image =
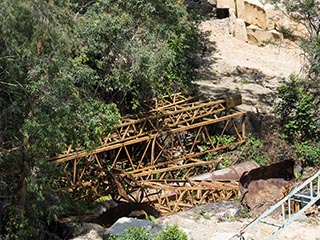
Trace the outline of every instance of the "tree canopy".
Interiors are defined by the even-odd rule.
[[[0,231],[11,239],[39,237],[39,230],[49,219],[49,212],[55,205],[36,211],[32,204],[36,201],[38,205],[48,200],[48,196],[44,193],[54,186],[56,173],[53,167],[48,168],[47,158],[63,151],[67,145],[80,146],[87,149],[92,147],[119,122],[120,114],[137,111],[143,107],[144,101],[152,97],[177,91],[192,88],[191,81],[195,77],[202,37],[197,31],[197,24],[191,21],[182,0],[107,0],[83,1],[3,0],[0,6],[0,98],[0,163],[1,171],[0,180],[6,184],[1,201],[9,202],[12,210],[21,212],[21,219],[14,218],[8,213],[6,217],[7,226]],[[22,231],[21,222],[34,227],[33,231]],[[28,220],[31,215],[38,220],[38,224]]]

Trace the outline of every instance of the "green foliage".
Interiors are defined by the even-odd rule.
[[[286,8],[288,12],[294,12],[299,14],[300,15],[296,15],[296,20],[302,21],[304,22],[310,36],[311,37],[318,35],[319,35],[320,31],[319,27],[320,21],[319,23],[320,18],[319,14],[320,10],[320,4],[318,0],[292,0],[286,2]]]
[[[305,142],[301,142],[294,145],[294,149],[298,159],[302,162],[304,166],[310,166],[315,167],[313,166],[319,167],[320,165],[320,143]]]
[[[198,32],[196,24],[190,21],[182,0],[138,0],[58,1],[2,0],[0,7],[0,140],[0,157],[1,181],[5,181],[7,187],[4,193],[8,196],[5,203],[22,214],[13,221],[11,212],[7,210],[5,233],[11,239],[37,239],[62,210],[69,206],[62,196],[52,191],[62,184],[58,181],[63,169],[48,164],[48,159],[62,152],[69,145],[79,148],[89,150],[100,143],[101,138],[111,131],[119,123],[120,113],[130,112],[141,108],[145,100],[155,96],[191,88],[191,82],[195,76],[202,37]],[[20,229],[27,224],[29,229],[26,233]]]
[[[155,240],[187,240],[187,236],[186,233],[185,233],[179,229],[177,225],[172,225],[174,226],[166,226],[164,230],[159,233]]]
[[[37,235],[38,231],[38,230],[33,227],[20,209],[12,207],[8,211],[9,213],[7,214],[6,225],[5,224],[3,231],[4,229],[5,234],[3,234],[3,239],[8,240],[12,240],[29,239]]]
[[[239,210],[236,214],[236,218],[251,218],[252,216],[250,214],[250,209],[246,207],[242,206],[241,207]]]
[[[306,27],[308,34],[306,38],[301,39],[301,46],[304,51],[305,56],[309,63],[307,67],[309,74],[309,78],[313,80],[318,80],[320,73],[320,60],[319,62],[320,56],[320,14],[319,16],[320,8],[320,2],[317,0],[290,0],[285,3],[288,12],[293,13],[292,15],[296,20],[300,22]]]
[[[109,239],[116,240],[187,240],[187,236],[184,232],[179,229],[177,225],[172,225],[174,226],[167,226],[161,231],[159,233],[156,237],[153,237],[150,231],[142,227],[140,228],[130,228],[126,230],[120,235],[112,235]]]
[[[265,165],[266,164],[268,159],[264,156],[262,146],[263,148],[263,142],[260,140],[252,136],[248,136],[245,143],[241,148],[242,152],[242,154],[241,158],[245,160],[246,161],[253,161],[257,163],[261,166]]]
[[[211,136],[211,140],[213,144],[215,144],[219,143],[219,145],[228,145],[233,143],[237,140],[236,139],[235,137],[230,135],[224,134],[223,136],[217,135]]]
[[[303,24],[307,30],[307,36],[301,39],[301,46],[308,61],[306,68],[308,76],[305,80],[298,79],[296,76],[292,75],[289,82],[280,86],[277,90],[280,101],[275,108],[280,127],[284,138],[292,145],[296,155],[306,166],[317,166],[319,162],[320,120],[319,107],[319,93],[318,89],[320,78],[320,15],[320,2],[317,0],[291,0],[285,2],[286,9],[295,20]]]
[[[310,38],[306,40],[302,40],[302,42],[301,46],[304,51],[306,59],[308,60],[309,65],[307,65],[308,71],[308,75],[311,80],[316,81],[319,83],[320,79],[320,35],[318,34],[317,36]],[[320,28],[320,23],[319,25],[319,30]]]
[[[320,118],[316,111],[317,107],[314,94],[311,92],[309,92],[309,87],[306,81],[301,80],[292,74],[289,82],[278,87],[277,94],[280,100],[277,104],[275,109],[277,114],[277,118],[282,129],[285,138],[291,143],[302,141],[306,141],[310,139],[319,140],[319,124]]]
[[[145,99],[161,94],[168,93],[189,87],[195,74],[195,64],[198,58],[197,54],[202,46],[200,42],[201,38],[196,29],[196,25],[188,20],[188,15],[182,1],[167,0],[163,1],[149,0],[138,1],[134,0],[97,1],[90,5],[84,14],[79,17],[77,28],[77,36],[82,42],[80,49],[80,55],[76,58],[80,66],[89,69],[95,80],[95,92],[108,101],[112,101],[117,103],[122,112],[139,108]]]
[[[142,227],[140,228],[130,228],[126,230],[120,235],[114,235],[110,237],[110,239],[115,240],[151,240],[152,238],[150,231],[146,230],[146,229]]]
[[[281,34],[282,32],[283,37],[292,41],[296,41],[297,40],[297,36],[294,35],[293,30],[284,26],[280,26],[278,30]]]

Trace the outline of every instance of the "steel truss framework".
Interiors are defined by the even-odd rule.
[[[237,187],[233,184],[225,184],[214,182],[191,182],[188,178],[195,175],[214,170],[219,162],[212,157],[217,151],[229,148],[245,142],[245,114],[232,108],[241,103],[241,97],[237,96],[232,98],[211,101],[198,99],[178,93],[173,95],[153,100],[151,110],[143,115],[132,115],[123,117],[121,124],[101,142],[100,146],[90,152],[88,152],[70,147],[62,154],[51,160],[56,163],[63,164],[65,175],[63,180],[67,189],[75,193],[76,198],[85,198],[89,200],[94,200],[107,194],[112,194],[114,198],[130,201],[150,201],[156,203],[158,209],[169,212],[177,211],[196,203],[201,203],[210,200],[226,199],[237,195]]]

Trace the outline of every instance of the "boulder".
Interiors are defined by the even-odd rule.
[[[102,240],[103,233],[105,230],[105,228],[97,224],[91,223],[80,223],[72,222],[70,223],[66,223],[65,228],[69,232],[68,234],[64,234],[64,238],[68,238],[74,240],[85,240],[83,239],[90,240]]]
[[[102,236],[100,235],[102,234],[98,234],[100,233],[94,230],[90,230],[89,232],[85,234],[72,239],[70,240],[103,240]]]
[[[246,28],[245,21],[243,19],[237,18],[235,22],[234,35],[234,37],[240,40],[242,40],[246,42],[248,41],[247,31]]]
[[[276,43],[281,41],[284,39],[283,38],[282,34],[275,30],[265,30],[253,25],[251,25],[247,27],[247,30],[248,42],[259,46],[263,45],[267,42],[272,42]]]
[[[237,18],[236,17],[234,9],[230,8],[229,11],[229,33],[236,38],[247,42],[248,40],[247,36],[246,25],[243,19]]]
[[[147,220],[138,219],[125,217],[123,217],[119,219],[106,231],[105,231],[104,235],[107,239],[112,235],[119,235],[123,234],[124,231],[129,228],[140,228],[142,227],[150,231],[152,235],[157,236],[158,232],[162,230],[162,225],[155,224],[154,222]]]
[[[267,19],[266,12],[263,5],[257,0],[245,0],[244,4],[244,8],[245,14],[244,19],[247,24],[250,24],[255,25],[263,29],[267,29]]]

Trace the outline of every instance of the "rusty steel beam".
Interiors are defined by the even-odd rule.
[[[238,198],[240,194],[238,184],[237,182],[229,182],[225,183],[214,181],[207,181],[174,180],[170,181],[144,181],[139,183],[144,192],[144,201],[146,201],[154,203],[156,208],[160,211],[162,215],[166,215],[185,210],[194,206],[210,202],[229,200],[233,198]]]
[[[117,128],[114,133],[110,134],[102,141],[102,145],[91,152],[73,149],[69,146],[65,153],[57,156],[56,158],[51,159],[51,161],[63,162],[71,160],[95,153],[99,153],[99,151],[105,151],[104,147],[110,147],[114,144],[120,144],[129,140],[136,140],[140,138],[146,137],[168,128],[174,128],[180,125],[189,125],[201,121],[204,117],[219,118],[219,114],[232,106],[241,102],[241,97],[236,96],[234,101],[229,100],[233,98],[229,98],[221,100],[201,102],[194,102],[183,104],[179,110],[171,110],[170,107],[166,108],[162,107],[162,110],[156,111],[156,114],[151,113],[151,116],[140,116],[136,115],[128,117],[124,117],[121,124]]]
[[[92,174],[88,169],[95,165],[97,169],[103,168],[106,169],[110,167],[124,169],[135,176],[145,178],[156,178],[159,172],[162,172],[170,175],[174,174],[170,165],[178,164],[175,168],[183,169],[187,166],[192,166],[186,173],[187,175],[199,166],[211,165],[209,163],[205,164],[192,164],[192,159],[200,158],[213,152],[227,148],[233,145],[241,144],[245,140],[243,135],[241,135],[233,128],[237,125],[231,122],[235,121],[234,116],[243,116],[238,113],[229,117],[224,117],[220,119],[211,119],[204,122],[169,130],[161,134],[152,136],[145,137],[142,142],[142,139],[128,141],[126,144],[113,145],[105,147],[101,149],[96,149],[96,153],[91,155],[90,159],[94,159],[94,161],[86,160],[78,164],[77,168],[71,168],[73,180],[68,182],[79,185],[86,177],[84,176]],[[224,125],[220,131],[214,131],[219,134],[215,143],[212,142],[208,127],[212,127],[212,123],[224,122]],[[226,130],[228,126],[234,131],[233,141],[226,144],[221,143],[219,139],[223,139]],[[192,131],[193,137],[189,139],[189,142],[182,142],[180,134],[185,131]],[[177,149],[182,149],[177,152],[181,155],[176,157]],[[202,145],[203,149],[199,149],[198,145]],[[99,157],[98,152],[104,153]],[[160,168],[161,170],[156,170]]]
[[[176,94],[162,96],[161,98],[154,98],[147,102],[146,104],[151,112],[169,108],[172,107],[174,108],[175,106],[183,104],[187,102],[193,101],[197,99],[193,96],[187,95],[184,93],[178,92],[180,93],[174,93]]]
[[[68,148],[65,153],[50,161],[64,165],[65,176],[62,180],[66,189],[73,192],[76,199],[84,198],[90,201],[110,193],[114,198],[120,198],[129,201],[139,201],[136,192],[146,189],[146,185],[161,188],[168,189],[167,184],[157,185],[161,181],[171,181],[178,177],[181,180],[186,180],[195,175],[201,174],[209,170],[215,170],[218,161],[210,161],[210,155],[215,152],[235,146],[245,141],[245,114],[231,108],[241,102],[241,97],[210,101],[193,101],[194,99],[180,95],[171,101],[166,100],[154,103],[157,108],[139,117],[138,115],[123,118],[122,122],[115,131],[105,138],[101,145],[90,152]],[[167,206],[174,204],[187,204],[186,200],[198,203],[210,198],[204,197],[201,201],[192,198],[196,185],[199,191],[205,191],[204,183],[210,184],[202,180],[202,185],[192,181],[192,185],[187,185],[182,189],[175,187],[183,197],[174,200],[159,195],[157,202],[165,202]],[[221,189],[217,183],[214,188],[204,194],[216,198],[224,199]],[[146,199],[151,198],[151,192],[142,192]],[[175,207],[174,209],[182,209],[182,207]]]

